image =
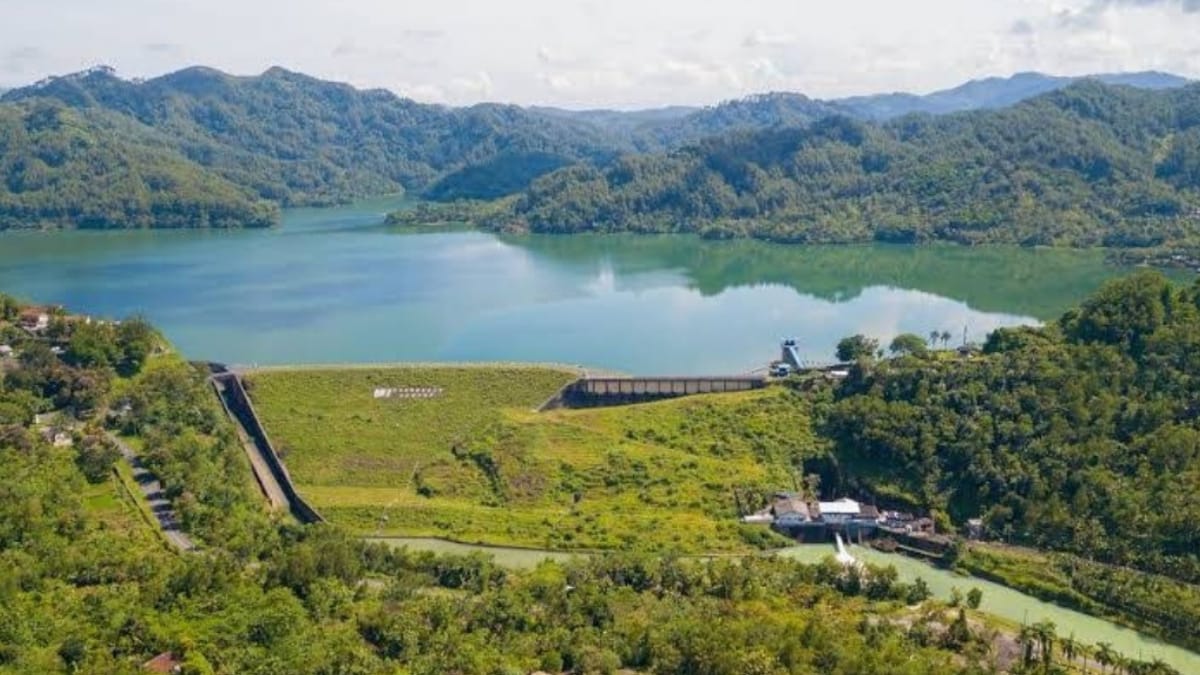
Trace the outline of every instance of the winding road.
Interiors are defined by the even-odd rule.
[[[126,443],[114,434],[108,432],[108,437],[117,445],[124,459],[131,467],[133,476],[147,501],[154,516],[164,536],[172,546],[181,551],[190,552],[195,550],[195,544],[180,528],[178,518],[170,502],[165,496],[161,483],[144,464],[136,452]]]

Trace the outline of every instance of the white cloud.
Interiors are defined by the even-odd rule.
[[[784,33],[773,33],[765,31],[761,29],[757,29],[749,34],[743,41],[743,46],[748,48],[765,47],[783,47],[792,45],[797,42],[797,38],[792,35]]]
[[[629,107],[674,104],[705,104],[770,88],[795,90],[818,97],[901,90],[921,92],[955,85],[969,78],[1033,69],[1067,74],[1152,67],[1200,76],[1195,36],[1200,33],[1200,0],[847,0],[840,3],[804,3],[793,0],[747,0],[743,3],[697,3],[690,0],[561,0],[553,5],[544,0],[441,0],[435,3],[397,3],[393,0],[119,0],[101,3],[0,1],[4,7],[0,35],[0,88],[105,63],[126,75],[146,77],[198,63],[240,74],[256,73],[276,64],[324,77],[393,88],[416,98],[457,103],[482,99],[575,106]]]
[[[451,79],[448,87],[452,100],[463,102],[490,100],[494,91],[493,80],[487,71],[480,71],[474,75],[457,77]]]
[[[763,57],[752,59],[748,64],[751,75],[759,80],[776,81],[783,80],[785,76],[770,58]]]
[[[544,73],[539,76],[545,84],[551,89],[556,92],[565,92],[571,90],[574,86],[573,80],[568,76],[557,74],[546,74]]]

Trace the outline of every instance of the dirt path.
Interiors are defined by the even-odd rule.
[[[195,550],[195,545],[180,528],[178,518],[170,502],[165,496],[161,483],[150,471],[131,447],[114,434],[108,433],[109,437],[118,447],[124,459],[131,467],[133,476],[148,503],[153,514],[166,538],[172,546],[181,551],[188,552]]]

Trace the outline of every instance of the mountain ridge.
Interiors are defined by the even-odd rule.
[[[439,200],[494,199],[521,192],[547,174],[578,163],[606,168],[623,156],[677,151],[724,135],[776,128],[801,127],[845,115],[861,120],[892,119],[893,94],[880,103],[823,101],[788,92],[765,93],[697,109],[681,107],[647,111],[570,111],[490,103],[458,108],[417,102],[383,89],[364,90],[278,67],[250,76],[232,75],[206,66],[194,66],[146,80],[125,80],[105,66],[45,80],[0,95],[0,108],[52,106],[72,111],[71,124],[89,127],[91,137],[109,137],[134,150],[121,156],[165,167],[182,183],[262,202],[262,207],[239,206],[238,212],[264,212],[276,206],[326,205],[379,194],[409,192]],[[30,159],[11,145],[0,147],[0,204],[8,204],[6,227],[68,225],[81,205],[70,203],[70,193],[40,196],[41,203],[57,205],[43,214],[21,193],[30,183],[20,176]],[[1049,87],[1068,86],[1077,80],[1025,73],[1017,77],[980,80],[928,96],[942,97],[935,107],[984,106]],[[1160,72],[1098,76],[1152,89],[1178,85],[1183,79]],[[82,185],[83,157],[48,184],[51,191],[58,181]],[[147,215],[111,205],[109,212],[139,223],[153,223]],[[121,226],[119,220],[103,219],[105,226]],[[56,140],[44,135],[38,138],[52,145]],[[135,170],[127,175],[141,186]]]
[[[880,123],[843,116],[828,117],[805,127],[778,127],[724,134],[672,152],[624,157],[608,166],[574,165],[549,174],[512,199],[446,214],[496,230],[544,232],[694,232],[712,238],[751,237],[786,243],[918,242],[943,239],[965,244],[1004,243],[1145,249],[1182,246],[1194,256],[1200,248],[1200,84],[1149,93],[1088,79],[1007,108],[903,117]]]

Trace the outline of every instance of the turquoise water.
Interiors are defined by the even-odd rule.
[[[1162,642],[1108,621],[1044,602],[1011,589],[985,580],[961,576],[914,559],[882,552],[866,547],[851,545],[848,550],[858,559],[871,564],[896,567],[900,580],[910,582],[919,577],[925,581],[936,598],[944,600],[949,598],[953,589],[957,588],[965,595],[972,587],[983,591],[981,610],[1010,621],[1031,624],[1046,620],[1053,621],[1058,633],[1091,644],[1106,642],[1125,655],[1140,660],[1160,659],[1183,674],[1200,673],[1200,655]],[[516,568],[531,568],[545,560],[567,561],[573,556],[567,553],[503,547],[485,547],[425,538],[388,538],[381,540],[396,546],[438,553],[464,554],[474,552],[483,552],[493,556],[499,565]],[[780,551],[779,555],[808,563],[818,563],[835,553],[831,544],[804,544]]]
[[[0,289],[31,300],[64,304],[80,311],[112,316],[141,313],[163,329],[188,357],[240,364],[424,361],[530,361],[575,364],[643,374],[723,374],[754,370],[775,356],[780,336],[798,336],[806,359],[830,361],[837,339],[860,331],[886,340],[898,332],[944,331],[978,340],[993,328],[1050,319],[1122,270],[1105,264],[1102,253],[999,248],[857,246],[853,247],[790,247],[751,242],[705,242],[691,237],[583,236],[502,237],[479,232],[405,233],[383,227],[383,214],[403,204],[400,200],[376,200],[341,208],[288,211],[282,227],[268,231],[200,231],[16,233],[0,234]]]
[[[775,356],[780,336],[797,336],[806,359],[829,360],[837,339],[860,331],[888,341],[895,333],[943,331],[977,340],[996,327],[1050,320],[1108,279],[1129,271],[1106,264],[1102,252],[936,246],[787,247],[747,241],[707,242],[691,237],[633,236],[508,237],[475,232],[407,233],[382,226],[384,214],[404,204],[398,200],[375,200],[344,208],[288,211],[283,227],[269,231],[0,233],[0,290],[105,316],[146,315],[191,358],[246,364],[421,361],[551,361],[647,374],[731,373],[754,369]],[[895,565],[906,579],[921,575],[941,597],[953,586],[984,589],[984,609],[1014,621],[1051,619],[1061,632],[1089,642],[1107,641],[1133,657],[1162,659],[1185,673],[1200,673],[1200,656],[1159,643],[1104,621],[1049,605],[988,582],[960,578],[907,559],[861,550],[862,559]],[[512,564],[529,565],[545,553],[513,550],[499,553]],[[787,555],[819,560],[828,547],[801,547]]]
[[[977,578],[961,576],[905,556],[885,553],[867,547],[849,546],[849,552],[859,560],[876,565],[890,565],[896,568],[901,580],[910,582],[919,577],[927,583],[934,596],[944,600],[949,598],[954,587],[964,594],[972,588],[978,588],[984,593],[980,610],[1014,622],[1031,624],[1046,620],[1053,622],[1059,635],[1068,636],[1092,645],[1105,641],[1125,655],[1140,660],[1149,661],[1157,658],[1185,674],[1200,673],[1200,654],[1170,645],[1108,621],[1042,601],[1001,585]],[[807,562],[819,562],[831,553],[832,546],[814,544],[798,546],[782,551],[781,555]]]

